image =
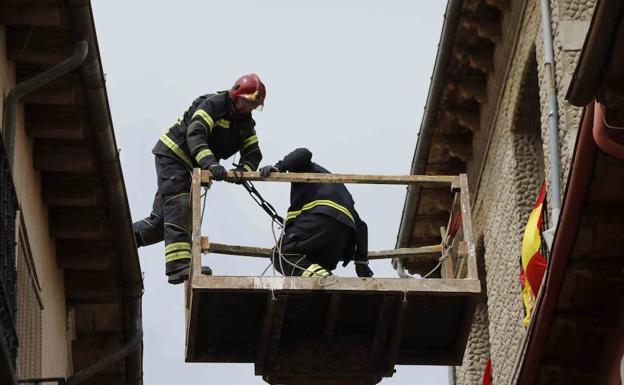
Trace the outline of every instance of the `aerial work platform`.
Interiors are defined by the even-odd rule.
[[[400,258],[414,258],[438,262],[436,278],[369,278],[333,277],[315,278],[260,276],[209,276],[201,274],[201,255],[209,253],[236,255],[270,259],[271,249],[210,243],[200,232],[201,216],[201,186],[209,186],[209,173],[195,170],[192,183],[193,236],[191,275],[186,287],[187,362],[222,362],[255,363],[255,373],[271,384],[300,385],[372,385],[393,374],[395,365],[461,365],[476,301],[480,291],[470,217],[469,195],[465,176],[377,176],[363,175],[276,173],[262,180],[256,172],[244,172],[243,178],[251,181],[313,183],[423,184],[447,184],[455,193],[454,203],[449,209],[449,225],[442,229],[443,244],[369,253],[369,259]],[[235,179],[231,171],[227,177]]]

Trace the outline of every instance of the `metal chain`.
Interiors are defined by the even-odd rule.
[[[243,169],[243,160],[241,159],[239,163],[234,162],[233,165],[237,168],[233,171],[237,178],[235,183],[240,184],[246,189],[254,201],[271,217],[273,222],[283,228],[284,224],[283,218],[279,215],[275,209],[269,202],[265,200],[251,182],[243,179],[242,175]],[[240,170],[240,174],[236,173]]]
[[[277,212],[273,206],[261,196],[261,195],[251,182],[247,181],[242,181],[242,185],[248,192],[254,201],[271,217],[273,222],[282,227],[284,222],[283,219]]]

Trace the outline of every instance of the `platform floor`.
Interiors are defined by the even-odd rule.
[[[248,277],[204,277],[194,280],[188,312],[188,337],[186,358],[188,362],[233,362],[254,363],[256,372],[271,384],[360,384],[364,385],[375,384],[383,377],[393,375],[395,365],[461,365],[469,328],[474,312],[474,303],[480,287],[478,280],[404,279],[375,279],[339,278],[335,284],[323,288],[316,278]]]

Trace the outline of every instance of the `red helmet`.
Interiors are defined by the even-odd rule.
[[[238,97],[242,97],[248,100],[257,102],[259,105],[263,105],[265,100],[266,92],[265,86],[257,75],[252,73],[252,74],[245,75],[239,78],[229,92],[232,99],[236,99]]]

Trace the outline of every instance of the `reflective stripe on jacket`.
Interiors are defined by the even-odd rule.
[[[238,151],[241,155],[241,162],[248,171],[256,170],[262,158],[255,129],[255,123],[250,114],[242,116],[235,112],[227,92],[225,91],[214,94],[203,95],[196,99],[180,119],[162,135],[152,151],[155,154],[174,156],[182,161],[187,167],[191,168],[197,165],[206,168],[222,159],[228,158]]]
[[[355,233],[355,260],[366,260],[368,251],[368,232],[366,223],[362,221],[354,206],[354,200],[344,184],[298,183],[291,183],[290,205],[287,215],[287,227],[299,218],[307,215],[322,214],[330,217],[352,228]],[[291,152],[274,165],[282,172],[293,172],[330,173],[327,169],[311,161],[312,153],[303,147]]]

